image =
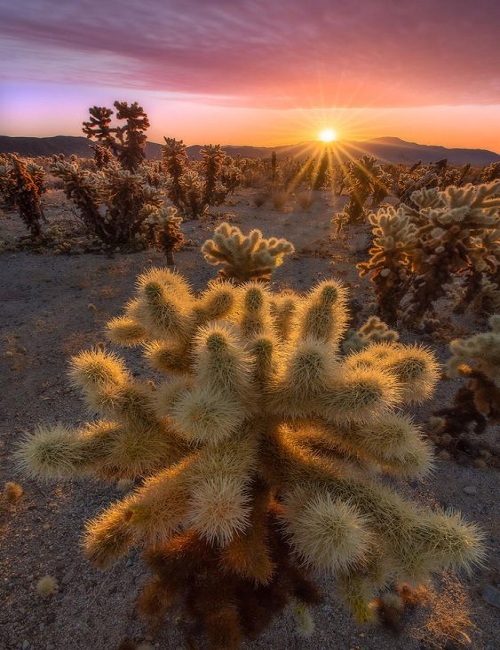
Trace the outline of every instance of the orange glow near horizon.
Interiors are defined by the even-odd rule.
[[[474,106],[441,106],[398,108],[352,107],[267,109],[215,105],[196,97],[170,97],[161,93],[118,89],[98,89],[62,86],[57,88],[50,84],[17,84],[5,90],[0,102],[1,135],[44,137],[59,135],[82,136],[81,123],[88,119],[88,109],[91,105],[112,106],[114,100],[140,102],[149,117],[151,128],[147,131],[148,141],[162,143],[164,136],[183,140],[187,145],[206,144],[268,146],[290,145],[318,140],[318,133],[327,126],[334,123],[340,141],[360,141],[387,136],[398,137],[409,142],[450,147],[489,149],[500,154],[500,105]]]

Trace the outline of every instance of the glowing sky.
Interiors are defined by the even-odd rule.
[[[276,145],[315,139],[323,128],[334,128],[343,140],[393,135],[421,143],[484,148],[500,152],[500,0],[195,0],[0,0],[0,133],[10,135],[81,135],[81,122],[88,118],[89,105],[111,106],[114,100],[138,101],[148,113],[152,126],[148,133],[149,140],[161,142],[164,135],[193,143]]]

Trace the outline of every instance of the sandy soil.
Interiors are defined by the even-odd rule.
[[[115,650],[125,638],[160,649],[185,648],[176,620],[153,638],[134,614],[134,600],[147,574],[138,552],[103,573],[87,564],[80,551],[80,537],[84,522],[122,495],[116,487],[87,480],[41,484],[20,477],[12,456],[20,437],[38,425],[60,422],[74,427],[87,419],[80,397],[69,385],[66,377],[68,357],[103,340],[103,326],[110,317],[117,315],[132,293],[135,277],[151,265],[165,265],[161,253],[57,255],[50,251],[42,254],[12,249],[11,244],[26,231],[16,214],[4,211],[0,216],[0,239],[5,243],[0,256],[0,302],[3,310],[0,325],[0,479],[20,483],[25,491],[21,499],[0,509],[0,650]],[[395,650],[448,649],[467,647],[479,650],[500,649],[500,610],[484,601],[485,588],[500,588],[500,526],[497,470],[460,466],[452,461],[439,461],[433,477],[401,486],[404,491],[427,503],[438,503],[461,510],[467,520],[476,521],[484,530],[490,551],[486,567],[462,579],[447,575],[422,591],[422,604],[405,616],[403,632],[399,635],[381,626],[358,627],[338,600],[331,579],[319,577],[326,598],[314,613],[316,630],[308,640],[297,637],[291,612],[279,619],[262,637],[245,647],[249,649],[280,649]],[[368,235],[359,228],[350,228],[339,240],[331,239],[330,218],[338,205],[329,205],[326,194],[319,193],[309,213],[298,211],[292,203],[283,213],[266,206],[255,209],[249,189],[237,196],[218,219],[183,223],[184,234],[193,241],[190,249],[176,254],[177,267],[199,290],[217,271],[205,263],[198,249],[221,220],[230,219],[245,231],[258,226],[266,236],[284,236],[293,242],[298,252],[275,273],[275,284],[305,290],[318,279],[334,276],[342,279],[350,286],[354,315],[362,323],[370,313],[371,292],[369,282],[358,277],[354,264],[364,258],[362,247]],[[51,191],[46,199],[47,214],[53,225],[75,219],[58,191]],[[432,410],[450,404],[458,384],[450,381],[439,384],[434,400],[418,411],[423,422]],[[37,580],[48,573],[59,582],[58,594],[42,598],[36,591]],[[448,355],[444,343],[433,345],[441,361]],[[130,353],[131,366],[140,372],[142,363]],[[401,332],[403,342],[419,340],[409,332]],[[461,329],[475,326],[473,318],[461,324]],[[498,440],[497,430],[489,430],[490,441]]]

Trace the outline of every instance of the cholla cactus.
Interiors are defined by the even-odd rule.
[[[167,260],[167,265],[174,266],[174,252],[180,250],[184,243],[184,236],[180,228],[183,219],[177,214],[177,210],[172,206],[159,208],[154,205],[148,205],[143,208],[142,230],[148,244],[165,253]]]
[[[397,342],[399,338],[399,334],[394,330],[390,329],[387,324],[382,321],[376,316],[372,316],[357,330],[348,332],[342,345],[342,349],[344,353],[359,351],[373,343],[390,342]]]
[[[205,242],[201,249],[208,263],[214,265],[222,264],[223,268],[219,272],[220,277],[243,282],[252,280],[261,281],[268,281],[274,269],[281,264],[285,255],[293,253],[294,249],[293,245],[285,239],[264,239],[261,231],[256,229],[250,232],[248,236],[243,235],[240,229],[227,223],[223,223],[215,231],[213,238]]]
[[[183,217],[198,219],[206,213],[210,206],[217,206],[223,203],[230,191],[234,190],[240,178],[238,171],[223,150],[220,145],[207,145],[200,150],[202,161],[196,165],[189,165],[186,147],[182,141],[178,141],[172,138],[165,138],[165,144],[162,148],[163,160],[169,176],[169,182],[167,188],[168,196]],[[225,177],[228,181],[227,185],[222,182]]]
[[[500,260],[489,257],[492,250],[485,251],[484,244],[492,231],[497,231],[500,208],[500,182],[476,186],[468,185],[461,188],[449,187],[443,192],[436,189],[424,190],[412,194],[412,201],[417,206],[415,210],[407,209],[413,222],[418,227],[415,236],[416,244],[412,249],[411,260],[414,277],[411,284],[410,304],[403,315],[405,320],[410,321],[421,318],[428,309],[430,304],[446,293],[445,287],[458,273],[474,286],[483,272],[490,273],[496,269]]]
[[[46,192],[45,173],[41,167],[32,162],[21,158],[14,153],[5,157],[5,164],[0,166],[0,191],[3,195],[7,204],[18,209],[19,214],[29,231],[32,239],[39,239],[42,235],[41,223],[45,219],[41,201],[43,193]]]
[[[500,162],[494,162],[489,165],[482,170],[481,177],[481,181],[487,183],[496,180],[500,179]]]
[[[91,234],[96,236],[108,246],[112,248],[126,244],[136,244],[141,233],[142,223],[147,213],[144,208],[159,209],[162,204],[159,194],[159,190],[148,185],[142,176],[111,165],[96,173],[89,170],[81,169],[77,163],[56,158],[51,167],[51,173],[63,180],[66,197],[74,202],[79,210],[81,218]]]
[[[399,316],[408,323],[418,324],[426,312],[432,312],[433,303],[439,298],[445,296],[450,285],[459,278],[464,289],[458,309],[463,309],[476,297],[484,277],[495,282],[500,266],[500,230],[497,223],[500,210],[500,182],[475,186],[449,187],[444,191],[424,189],[411,195],[413,207],[403,204],[397,209],[387,207],[370,216],[374,235],[374,247],[370,248],[371,259],[356,266],[362,275],[369,274],[376,286],[377,298],[381,315],[391,323]],[[399,313],[400,301],[408,293],[408,306]]]
[[[347,322],[346,290],[337,280],[322,281],[306,294],[274,294],[266,286],[253,282],[238,286],[216,281],[198,296],[182,277],[165,269],[153,269],[139,277],[136,296],[128,305],[124,315],[107,324],[110,340],[126,346],[142,344],[146,359],[161,375],[155,382],[136,378],[117,355],[99,350],[84,352],[72,360],[71,381],[82,390],[89,409],[103,417],[73,432],[61,426],[38,431],[23,443],[18,455],[26,473],[37,478],[91,476],[113,480],[142,477],[142,485],[86,524],[85,556],[104,569],[135,546],[142,546],[155,575],[140,597],[140,612],[159,619],[172,607],[180,607],[208,636],[211,648],[237,648],[243,636],[256,636],[289,601],[304,612],[320,598],[310,572],[328,571],[338,578],[346,601],[361,622],[372,617],[369,601],[377,588],[393,580],[419,582],[435,571],[473,567],[483,556],[480,532],[457,514],[427,510],[401,496],[378,478],[382,472],[401,478],[425,475],[432,465],[430,449],[414,422],[400,411],[403,404],[427,399],[437,378],[437,365],[431,353],[420,347],[379,343],[343,358],[337,352]]]
[[[390,323],[395,323],[398,317],[398,310],[399,304],[406,291],[407,279],[409,275],[408,269],[411,244],[415,239],[416,226],[411,222],[410,217],[402,207],[396,210],[390,205],[369,216],[369,220],[373,228],[373,246],[368,250],[371,256],[368,261],[357,264],[360,276],[369,275],[374,284],[379,314]]]
[[[349,201],[343,211],[336,217],[336,221],[340,224],[361,222],[365,214],[365,204],[369,196],[373,194],[372,203],[372,207],[377,207],[381,202],[389,193],[389,188],[392,181],[391,177],[385,173],[374,157],[365,155],[358,159],[354,160],[346,164],[344,178],[349,194]]]
[[[446,363],[446,375],[450,378],[464,378],[468,380],[466,385],[461,387],[457,392],[452,406],[435,412],[441,419],[436,422],[436,442],[441,446],[444,441],[449,448],[453,440],[455,451],[461,452],[460,445],[468,426],[472,424],[475,433],[483,433],[489,424],[500,424],[500,315],[496,314],[489,319],[491,331],[474,335],[466,339],[453,340],[450,345],[452,355]],[[471,445],[466,445],[470,457],[480,455],[481,446],[477,445],[477,454]],[[488,451],[486,458],[492,456]]]
[[[459,377],[465,377],[470,379],[468,387],[473,394],[476,410],[493,423],[500,423],[500,315],[495,315],[490,318],[491,331],[474,335],[468,339],[451,341],[450,348],[453,354],[446,364],[446,373],[450,378]]]
[[[83,131],[89,139],[96,139],[101,146],[110,151],[116,156],[123,169],[133,172],[137,170],[145,158],[145,147],[147,138],[144,132],[148,129],[150,125],[147,114],[136,102],[130,105],[126,102],[115,101],[113,105],[117,110],[116,116],[118,120],[126,120],[126,124],[122,126],[111,127],[111,118],[113,111],[108,108],[95,106],[89,109],[90,121],[83,123]],[[96,156],[96,162],[99,166],[110,157],[101,149],[95,148]]]

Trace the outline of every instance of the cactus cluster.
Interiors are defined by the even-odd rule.
[[[372,198],[372,208],[377,207],[389,193],[392,179],[382,168],[374,157],[365,155],[360,158],[347,163],[342,171],[343,181],[349,195],[349,201],[342,212],[336,215],[335,219],[338,231],[345,223],[358,223],[362,221],[365,215],[365,205],[371,194]]]
[[[63,181],[63,187],[66,197],[74,202],[81,218],[91,235],[95,236],[107,246],[113,248],[129,244],[138,244],[142,237],[143,222],[153,209],[160,209],[163,203],[158,190],[148,184],[140,173],[135,173],[119,168],[115,165],[109,165],[97,172],[81,168],[76,162],[72,162],[56,156],[50,168],[51,173]]]
[[[223,222],[215,231],[212,239],[206,241],[200,249],[209,265],[223,265],[218,274],[221,278],[234,280],[238,282],[249,281],[269,281],[274,269],[282,264],[284,256],[294,252],[293,244],[284,239],[273,238],[267,239],[263,238],[262,231],[255,229],[245,236],[238,227]]]
[[[333,573],[347,604],[360,622],[373,617],[370,601],[379,588],[394,581],[420,582],[436,571],[474,567],[484,557],[480,533],[474,525],[463,522],[459,514],[427,509],[401,496],[382,476],[419,477],[432,468],[432,452],[415,422],[401,411],[402,405],[427,399],[437,379],[437,362],[425,348],[388,342],[372,344],[343,358],[338,351],[348,321],[346,288],[335,280],[323,280],[307,293],[275,292],[262,283],[213,281],[198,295],[183,277],[166,269],[153,269],[138,277],[136,296],[128,303],[124,315],[111,320],[106,328],[111,341],[125,346],[142,346],[145,358],[158,375],[140,380],[115,353],[98,349],[81,353],[71,361],[71,380],[81,389],[90,412],[101,417],[75,430],[60,426],[38,430],[23,442],[17,454],[26,474],[42,479],[90,476],[110,480],[141,478],[141,485],[86,524],[85,556],[104,569],[137,546],[145,548],[145,557],[154,574],[140,596],[139,611],[157,621],[173,608],[180,608],[207,637],[211,648],[237,648],[243,637],[255,637],[289,602],[293,605],[304,633],[312,628],[307,609],[321,598],[313,578],[317,571]]]
[[[390,323],[395,323],[398,317],[409,323],[419,323],[427,312],[432,315],[433,304],[446,294],[453,282],[460,290],[462,295],[456,310],[464,309],[477,297],[478,291],[486,291],[488,283],[497,285],[500,263],[500,230],[498,224],[500,205],[500,182],[475,186],[449,187],[444,191],[433,189],[414,192],[411,196],[413,207],[403,204],[397,209],[388,206],[369,216],[373,226],[374,244],[370,250],[371,258],[357,266],[361,275],[369,274],[375,285],[380,315]],[[406,305],[401,305],[404,296]]]
[[[163,165],[168,174],[167,193],[173,204],[184,218],[198,219],[206,213],[210,206],[219,206],[224,202],[228,194],[236,188],[240,181],[240,172],[223,150],[220,145],[207,145],[200,150],[202,159],[197,165],[189,164],[186,147],[183,142],[170,138],[164,137],[165,143],[162,148]]]

